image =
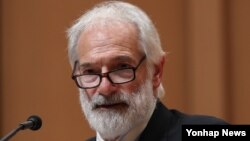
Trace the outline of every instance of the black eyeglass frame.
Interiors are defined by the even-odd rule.
[[[76,75],[74,74],[76,69],[77,63],[80,63],[77,61],[75,61],[73,70],[71,78],[73,79],[78,87],[84,89],[88,89],[95,88],[99,86],[100,86],[103,77],[107,77],[109,81],[113,84],[122,84],[130,82],[134,80],[135,80],[136,76],[136,72],[135,72],[139,67],[145,59],[146,57],[146,55],[144,55],[140,60],[137,66],[133,67],[132,67],[117,69],[104,73],[88,74],[86,75],[98,75],[100,79],[99,83],[98,84],[98,85],[91,87],[82,87],[78,82],[77,77],[82,76],[87,74],[82,74]],[[125,69],[129,69],[133,70],[133,78],[131,80],[119,83],[115,82],[113,82],[109,75],[110,73],[122,70],[127,70]]]

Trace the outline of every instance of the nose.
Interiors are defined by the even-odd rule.
[[[106,77],[102,77],[102,80],[98,88],[98,93],[104,96],[108,96],[113,94],[115,93],[117,89],[116,84],[114,84]]]

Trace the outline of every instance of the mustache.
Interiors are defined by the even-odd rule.
[[[129,94],[121,93],[117,93],[119,94],[113,94],[109,96],[104,96],[101,94],[96,94],[92,97],[91,104],[92,109],[95,109],[103,105],[109,105],[124,104],[128,106],[129,104],[130,106],[130,103]]]

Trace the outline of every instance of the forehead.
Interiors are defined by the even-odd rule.
[[[81,33],[78,43],[77,53],[80,61],[82,60],[86,60],[90,58],[92,59],[96,59],[98,58],[103,59],[116,56],[126,56],[134,58],[136,58],[142,53],[142,49],[140,48],[139,43],[138,31],[135,25],[131,23],[118,21],[110,21],[104,20],[94,23],[87,27],[83,33]]]

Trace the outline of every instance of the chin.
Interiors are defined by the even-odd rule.
[[[150,118],[155,108],[156,103],[157,99],[153,94],[152,82],[151,84],[150,81],[146,81],[137,91],[130,94],[123,92],[113,95],[109,98],[96,94],[91,98],[92,100],[90,101],[87,95],[84,91],[80,91],[80,98],[81,106],[84,112],[85,116],[89,123],[91,127],[100,134],[102,138],[109,139],[113,139],[119,136],[122,136],[126,134],[133,128],[143,123],[147,122]]]

